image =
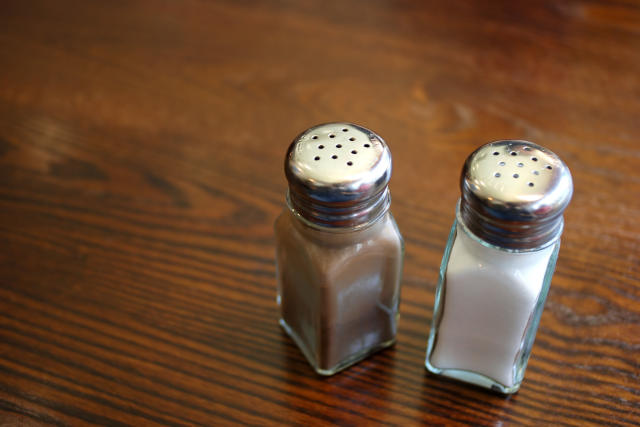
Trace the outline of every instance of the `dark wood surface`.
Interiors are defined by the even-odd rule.
[[[270,2],[189,0],[124,2],[13,1],[0,3],[0,425],[122,425],[321,424],[638,425],[640,418],[640,3],[629,1],[497,2],[445,1]],[[281,164],[289,141],[310,125],[335,120],[353,121],[375,130],[387,140],[394,154],[393,211],[407,243],[398,344],[331,378],[318,378],[276,322],[273,222],[283,207],[286,185]],[[486,141],[508,138],[531,139],[557,152],[572,169],[576,192],[568,211],[559,262],[523,386],[518,394],[507,398],[426,374],[423,364],[438,268],[458,197],[457,178],[466,155]]]

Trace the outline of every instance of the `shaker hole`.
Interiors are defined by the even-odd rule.
[[[517,174],[513,174],[513,178],[517,178],[515,179],[519,178],[519,174],[515,173]]]
[[[518,167],[522,167],[525,165],[522,163],[518,163],[517,165]]]
[[[334,134],[330,134],[329,137],[331,138],[335,138],[335,135]]]
[[[504,161],[500,161],[502,162],[499,162],[500,167],[501,166],[505,166],[506,163]]]
[[[350,136],[349,141],[355,141],[356,138],[355,137],[351,137]]]
[[[495,156],[499,155],[499,153],[500,152],[496,151],[494,152],[493,153],[494,157]]]
[[[529,147],[524,147],[524,150],[527,151],[531,151],[531,148]]]
[[[344,132],[348,132],[348,129],[347,128],[343,128],[342,131]]]
[[[366,148],[369,148],[370,146],[370,144],[364,144],[365,149]]]
[[[318,149],[324,149],[324,145],[320,145],[319,144]]]
[[[357,154],[357,151],[356,150],[352,150],[351,153],[353,154]]]
[[[541,173],[539,171],[535,170],[533,172],[534,175],[538,175]]]
[[[312,137],[313,141],[314,140],[318,139],[318,137],[319,136],[315,135],[313,136]]]
[[[320,160],[320,158],[321,157],[317,156],[313,159],[316,161]]]
[[[336,147],[336,148],[340,148],[343,146],[341,144],[337,144]]]
[[[336,159],[339,157],[336,155],[332,155],[332,159]]]
[[[534,185],[534,183],[533,182],[529,182],[528,185],[529,187],[533,187]]]
[[[539,161],[538,160],[538,158],[536,157],[532,157],[531,160],[535,162]]]
[[[349,161],[347,163],[348,166],[352,166],[353,164],[353,162]]]
[[[552,166],[551,165],[547,165],[546,168],[546,169],[551,170],[552,168]]]
[[[511,156],[515,156],[518,154],[514,151],[513,151],[511,152],[510,153]]]
[[[493,175],[497,178],[498,178],[502,175],[498,172],[497,172]]]

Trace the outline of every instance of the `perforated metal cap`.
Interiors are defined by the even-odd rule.
[[[560,158],[548,149],[527,141],[511,140],[504,140],[486,144],[475,151],[466,159],[461,176],[461,190],[462,194],[459,212],[463,224],[476,236],[496,246],[518,250],[529,250],[542,247],[558,238],[563,228],[563,213],[571,198],[573,190],[572,178],[568,168]]]
[[[313,127],[301,133],[290,145],[285,160],[285,173],[289,183],[288,204],[293,211],[312,223],[327,227],[362,227],[374,221],[388,210],[390,199],[387,186],[391,175],[391,154],[383,139],[373,132],[363,127],[348,123],[329,123]]]

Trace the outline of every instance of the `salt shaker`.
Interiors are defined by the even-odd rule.
[[[456,219],[451,230],[441,265],[431,330],[427,347],[426,366],[429,371],[508,394],[516,392],[521,385],[555,266],[563,225],[563,212],[571,199],[573,188],[570,171],[557,155],[542,147],[527,141],[505,140],[484,145],[470,155],[464,165],[460,179],[461,197],[456,208]]]
[[[278,289],[277,300],[281,313],[280,324],[296,343],[318,374],[331,375],[394,343],[396,336],[403,254],[403,240],[389,209],[390,199],[388,184],[391,174],[391,154],[383,139],[368,129],[350,123],[329,123],[310,128],[299,135],[289,147],[285,161],[285,172],[288,182],[287,206],[275,222],[277,277]]]

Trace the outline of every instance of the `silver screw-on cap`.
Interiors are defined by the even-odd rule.
[[[313,127],[300,134],[290,145],[285,160],[285,172],[289,185],[288,204],[293,211],[311,223],[326,227],[363,227],[374,221],[387,211],[390,203],[390,197],[387,185],[391,175],[391,154],[383,139],[373,132],[363,127],[348,123],[329,123]]]
[[[548,149],[527,141],[511,140],[491,142],[479,148],[468,157],[464,165],[461,176],[461,190],[462,194],[459,211],[460,219],[469,231],[481,239],[496,246],[514,250],[531,250],[543,247],[561,235],[563,224],[563,212],[569,203],[573,192],[572,178],[568,168],[560,158]]]

